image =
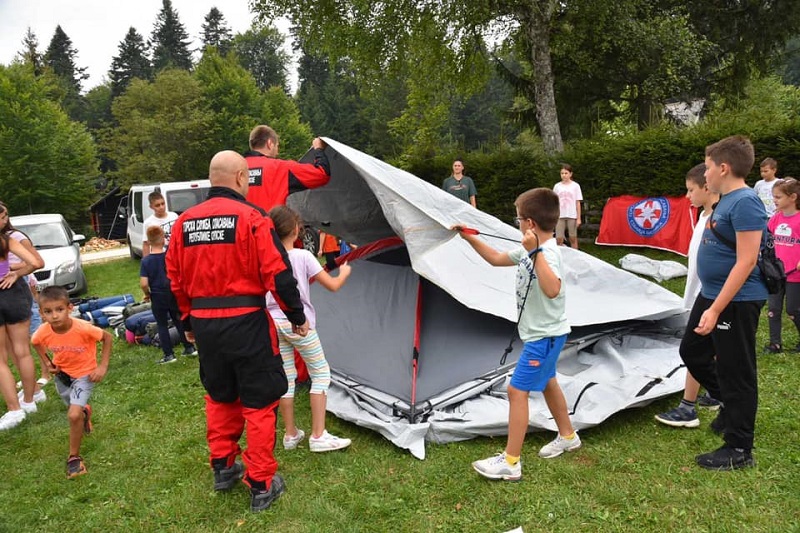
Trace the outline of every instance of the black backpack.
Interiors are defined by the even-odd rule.
[[[761,248],[757,264],[761,272],[762,278],[767,288],[769,294],[777,294],[782,292],[785,288],[786,278],[786,274],[784,266],[781,260],[776,257],[774,246],[774,236],[768,229],[766,232],[766,238]],[[723,243],[736,252],[736,243],[724,237],[714,229],[713,219],[711,219],[709,226],[714,235]]]

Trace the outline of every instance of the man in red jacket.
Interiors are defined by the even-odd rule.
[[[287,390],[287,381],[279,354],[275,327],[265,308],[265,293],[272,292],[299,335],[306,336],[308,325],[288,258],[270,220],[263,211],[245,200],[248,188],[248,167],[244,158],[231,150],[214,155],[208,173],[212,185],[207,200],[185,211],[174,224],[171,242],[167,255],[167,273],[185,325],[187,338],[196,339],[199,354],[201,382],[206,390],[207,437],[216,490],[229,490],[242,476],[251,489],[251,511],[265,510],[284,490],[284,482],[278,471],[274,454],[277,402]],[[241,451],[238,442],[247,424],[247,448],[242,455],[248,470],[235,460]]]
[[[250,150],[244,154],[249,168],[249,191],[246,199],[267,211],[278,205],[284,205],[289,194],[308,189],[320,187],[328,183],[330,179],[330,165],[324,152],[325,144],[320,138],[315,138],[311,144],[314,151],[314,163],[306,163],[277,159],[279,148],[278,134],[269,126],[259,125],[251,131],[249,140]]]

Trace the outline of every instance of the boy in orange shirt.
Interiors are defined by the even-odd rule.
[[[45,323],[40,326],[34,334],[31,341],[40,357],[42,366],[56,376],[55,382],[57,391],[68,407],[67,417],[70,425],[69,452],[67,463],[67,478],[73,478],[88,472],[80,455],[80,447],[83,436],[92,432],[91,414],[92,410],[88,402],[95,385],[103,379],[107,371],[112,345],[112,337],[109,333],[85,321],[71,317],[72,306],[66,289],[56,286],[44,288],[39,297],[40,312]],[[102,340],[102,361],[97,365],[97,344]],[[54,354],[52,360],[47,352]]]

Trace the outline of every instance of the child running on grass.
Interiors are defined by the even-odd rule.
[[[327,432],[325,426],[327,392],[330,382],[330,368],[325,358],[315,326],[315,311],[311,303],[309,283],[313,279],[332,292],[338,291],[344,284],[352,269],[346,262],[339,266],[339,276],[333,277],[327,273],[312,254],[304,249],[292,248],[302,227],[299,215],[287,206],[275,206],[269,213],[279,237],[287,250],[309,325],[309,333],[304,337],[293,333],[291,324],[273,298],[268,295],[268,308],[276,326],[284,369],[288,380],[288,391],[280,400],[279,407],[286,429],[283,444],[285,449],[295,449],[305,436],[304,432],[296,427],[294,415],[294,392],[297,373],[294,361],[294,349],[297,349],[307,366],[311,380],[310,400],[312,425],[309,446],[311,452],[325,452],[349,447],[351,439],[340,438]]]
[[[92,433],[92,409],[88,402],[95,385],[101,381],[107,373],[112,344],[111,334],[85,321],[71,317],[72,308],[67,291],[63,287],[51,286],[44,289],[39,296],[39,303],[44,323],[33,335],[32,342],[40,358],[41,364],[55,376],[56,390],[68,407],[67,417],[70,425],[69,442],[69,454],[67,462],[67,477],[72,478],[85,474],[87,470],[80,454],[80,447],[83,436]],[[97,362],[97,343],[102,341],[102,358],[99,366]],[[49,357],[48,352],[53,353],[53,359]]]
[[[452,227],[488,262],[494,266],[517,266],[516,296],[520,316],[518,331],[524,345],[508,388],[510,410],[507,445],[504,453],[472,463],[473,468],[481,475],[490,479],[517,481],[521,479],[521,452],[528,425],[528,400],[530,391],[541,391],[558,428],[558,436],[538,451],[541,458],[554,458],[566,451],[572,451],[581,447],[581,441],[570,420],[564,395],[556,377],[556,363],[570,331],[565,309],[565,290],[562,282],[563,270],[561,253],[552,234],[559,217],[559,197],[547,188],[536,188],[520,194],[515,203],[517,214],[515,220],[522,233],[522,247],[509,252],[501,252],[492,248],[478,237],[462,231],[462,226]]]

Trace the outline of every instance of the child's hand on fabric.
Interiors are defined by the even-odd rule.
[[[341,264],[338,268],[340,277],[342,276],[347,277],[351,274],[352,268],[348,263],[346,260],[345,262]]]

